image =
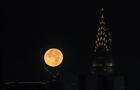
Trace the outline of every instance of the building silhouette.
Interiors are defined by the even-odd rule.
[[[107,23],[106,18],[104,15],[104,9],[102,8],[99,14],[100,14],[99,22],[97,31],[95,43],[92,57],[92,61],[89,70],[90,68],[88,75],[86,77],[86,86],[85,84],[86,89],[84,90],[124,90],[124,84],[123,77],[117,76],[115,74],[115,68],[114,70],[115,65],[112,53],[112,47],[111,49],[112,44],[112,40],[109,27]]]

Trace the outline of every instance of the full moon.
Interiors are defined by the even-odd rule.
[[[59,49],[55,48],[50,48],[52,49],[47,50],[44,55],[44,60],[47,65],[53,67],[59,66],[62,62],[63,60],[63,55],[61,51]]]

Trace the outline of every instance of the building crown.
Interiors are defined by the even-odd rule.
[[[94,51],[96,53],[106,53],[104,52],[109,53],[111,50],[112,42],[111,35],[109,31],[109,29],[106,22],[105,23],[104,9],[102,8],[100,12],[101,15],[100,16],[99,24],[96,37]]]

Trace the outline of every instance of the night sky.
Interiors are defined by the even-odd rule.
[[[7,1],[2,10],[2,17],[1,24],[3,27],[0,33],[0,38],[1,42],[0,47],[2,53],[0,59],[0,71],[1,75],[0,82],[13,81],[46,81],[51,79],[50,74],[42,67],[42,63],[44,52],[48,49],[52,47],[59,48],[63,52],[64,56],[64,61],[59,67],[60,72],[63,77],[67,79],[74,78],[80,73],[86,73],[90,61],[90,57],[93,53],[93,51],[95,36],[97,31],[99,18],[99,12],[100,8],[104,7],[105,11],[105,15],[109,26],[112,37],[113,42],[112,51],[114,59],[116,65],[116,69],[119,73],[127,78],[128,89],[133,90],[140,89],[139,87],[140,75],[139,71],[140,65],[140,60],[139,53],[140,49],[139,38],[140,38],[139,31],[139,12],[138,8],[130,6],[130,3],[125,3],[118,0],[110,1],[96,2],[50,2],[19,2]]]

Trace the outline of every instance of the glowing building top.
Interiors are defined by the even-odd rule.
[[[104,52],[109,53],[111,50],[112,43],[111,45],[112,42],[111,35],[109,31],[109,29],[105,21],[104,10],[102,7],[101,11],[100,15],[101,13],[100,17],[98,29],[95,42],[94,52],[97,53],[106,53]]]

